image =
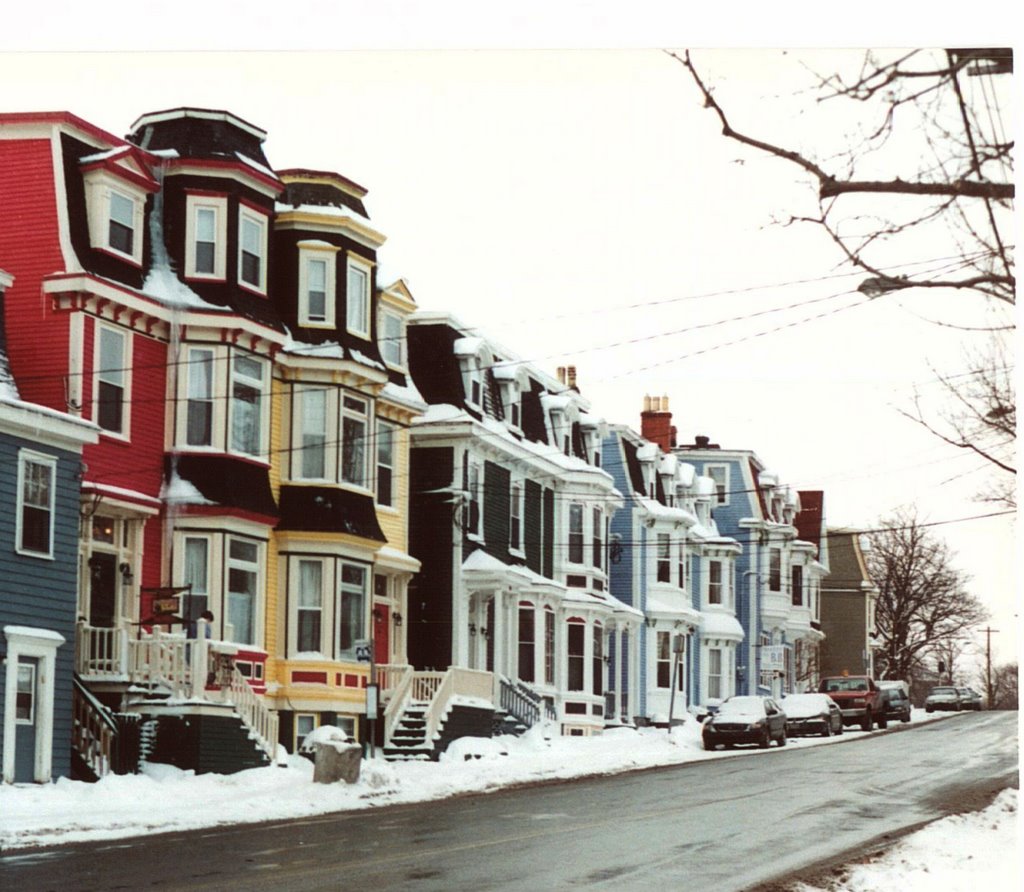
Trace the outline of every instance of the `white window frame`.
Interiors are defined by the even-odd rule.
[[[179,535],[180,547],[180,570],[177,577],[181,580],[182,584],[190,587],[186,598],[194,597],[202,598],[206,609],[210,609],[211,593],[212,541],[209,535],[196,534],[192,532],[184,532]],[[202,543],[204,548],[204,578],[198,581],[189,579],[187,571],[190,566],[187,559],[189,542]],[[195,609],[197,605],[182,603],[181,608],[183,617],[186,612],[191,612],[193,618],[203,611]]]
[[[398,451],[397,446],[399,427],[393,423],[377,417],[375,425],[375,443],[374,456],[375,474],[374,487],[376,494],[376,499],[379,506],[390,508],[397,508],[397,494],[396,490],[397,478],[396,467]],[[390,491],[389,497],[386,501],[381,498],[381,468],[390,471],[389,487]],[[390,454],[382,457],[382,448],[388,444]]]
[[[672,536],[668,533],[657,532],[656,537],[655,562],[654,579],[656,583],[664,585],[671,584],[672,578]]]
[[[103,435],[126,440],[130,438],[131,422],[133,341],[132,332],[128,329],[106,324],[97,320],[94,328],[93,369],[92,420],[99,425],[100,409],[100,386],[104,379],[104,374],[114,372],[121,376],[121,425],[119,430],[100,428]],[[122,345],[120,364],[117,368],[105,369],[102,362],[102,345],[104,334],[121,338]]]
[[[330,569],[324,559],[304,556],[294,559],[294,597],[289,599],[293,606],[292,615],[293,640],[290,647],[292,654],[305,653],[315,653],[324,654],[324,640],[330,617],[327,610],[327,597]],[[310,649],[302,649],[300,635],[300,621],[302,612],[319,612],[320,630],[318,646]],[[303,574],[302,567],[303,563],[319,566],[320,579],[319,592],[306,592],[318,596],[320,602],[315,605],[303,605]]]
[[[584,505],[579,502],[570,502],[566,512],[567,540],[568,545],[566,555],[567,562],[579,566],[583,566],[585,561],[586,543],[585,527],[586,523]],[[574,529],[573,517],[577,512],[578,508],[579,522],[578,529]],[[578,539],[579,561],[573,560],[573,552],[577,545]]]
[[[106,170],[88,171],[83,178],[86,195],[89,234],[91,247],[126,261],[136,266],[142,266],[143,257],[144,225],[146,194],[144,190],[135,187]],[[124,252],[110,244],[109,228],[112,217],[112,197],[114,193],[132,202],[132,252]]]
[[[211,345],[186,345],[187,360],[184,366],[184,388],[185,397],[178,441],[187,449],[213,448],[217,442],[218,426],[217,398],[218,376],[217,363],[220,358],[216,348]],[[209,443],[189,443],[191,406],[193,402],[209,404],[210,424]],[[199,378],[198,371],[208,362],[209,375],[208,380],[209,390],[207,394],[194,394],[195,385]],[[200,358],[198,354],[205,354],[207,358]]]
[[[298,383],[293,394],[293,404],[296,408],[294,415],[294,441],[292,479],[334,482],[334,448],[331,442],[332,420],[332,388],[305,383]],[[311,449],[316,448],[314,444],[307,443],[307,437],[321,437],[319,448],[322,452],[323,470],[321,474],[307,474],[305,463]],[[309,410],[315,394],[323,399],[323,429],[317,432],[310,427],[311,416]]]
[[[57,457],[25,449],[19,449],[18,456],[16,534],[16,552],[21,555],[44,559],[54,559],[55,511],[55,503],[57,484]],[[25,496],[26,470],[29,464],[47,468],[49,472],[49,503],[45,508],[49,516],[48,544],[46,552],[25,548],[23,540],[24,530],[24,511],[26,507]],[[43,506],[30,506],[42,510]]]
[[[225,635],[226,640],[245,646],[262,647],[262,624],[264,581],[265,542],[240,535],[229,534],[225,537],[224,548],[224,583],[222,603]],[[233,569],[254,573],[254,590],[252,594],[251,622],[252,626],[252,641],[240,641],[230,620],[232,591],[229,572]],[[234,541],[255,548],[255,559],[250,561],[231,555],[231,547]]]
[[[228,400],[229,408],[227,430],[227,451],[233,454],[243,455],[263,461],[267,461],[267,445],[269,434],[269,397],[268,374],[269,363],[264,358],[241,351],[235,351],[229,356],[228,369]],[[234,430],[236,409],[235,383],[251,388],[259,394],[259,404],[257,416],[259,427],[255,449],[251,451],[236,446]],[[261,370],[258,378],[238,371],[236,364],[238,360],[246,360],[257,364]]]
[[[341,446],[339,478],[342,485],[366,490],[370,490],[369,475],[369,461],[372,443],[370,434],[374,416],[370,402],[366,397],[352,395],[342,390],[340,397]],[[361,451],[359,480],[348,479],[346,468],[346,454],[349,442],[349,436],[346,430],[346,421],[361,422],[363,427],[361,441],[356,444]],[[349,400],[363,404],[364,408],[360,410],[348,404]]]
[[[707,681],[705,701],[712,699],[723,699],[727,694],[725,686],[725,673],[726,661],[724,648],[709,647],[707,651]],[[717,692],[712,693],[712,681],[717,682]],[[713,671],[714,667],[715,657],[717,657],[717,672]]]
[[[710,558],[707,564],[707,580],[705,602],[708,606],[726,606],[726,575],[724,561],[718,558]],[[718,567],[718,579],[715,583],[712,578],[714,567]],[[718,594],[718,601],[712,600],[712,593],[716,589]]]
[[[268,246],[269,218],[266,214],[246,204],[239,204],[238,231],[237,270],[237,281],[239,286],[262,295],[266,295],[267,289]],[[244,234],[247,222],[256,225],[259,229],[260,252],[259,257],[260,265],[258,282],[251,282],[243,278]]]
[[[355,645],[360,639],[369,638],[371,649],[374,645],[371,625],[369,621],[369,613],[373,596],[371,587],[372,583],[372,568],[364,564],[353,561],[341,561],[338,566],[333,631],[334,652],[339,660],[355,660]],[[351,648],[342,649],[341,626],[344,615],[343,605],[346,592],[350,594],[355,590],[354,584],[346,582],[344,578],[346,566],[360,569],[363,574],[363,581],[361,590],[362,604],[360,627],[353,636]]]
[[[334,329],[336,325],[337,255],[341,249],[326,242],[314,241],[302,241],[298,243],[299,253],[299,278],[298,321],[301,326],[309,328]],[[321,262],[325,265],[324,288],[324,313],[322,317],[312,315],[310,303],[310,265],[314,262]]]
[[[320,727],[320,718],[318,713],[302,711],[303,712],[295,712],[293,718],[293,737],[294,747],[293,752],[298,752],[299,748],[307,736]],[[311,728],[300,736],[299,730],[300,719],[307,719],[311,721]]]
[[[525,482],[522,478],[511,480],[509,490],[509,552],[518,555],[525,555],[524,532]]]
[[[393,309],[382,307],[379,312],[378,325],[378,345],[380,354],[386,365],[393,368],[405,370],[406,366],[405,321],[403,315]],[[393,324],[397,328],[397,333],[388,333],[389,324]]]
[[[478,459],[469,458],[467,466],[467,478],[466,511],[464,519],[467,535],[476,540],[483,541],[484,493],[484,463]],[[475,523],[473,523],[473,505],[477,506]]]
[[[370,339],[370,314],[372,299],[372,264],[355,255],[350,254],[347,258],[346,271],[346,330],[350,333],[364,339]],[[361,301],[361,307],[354,303],[351,286],[353,272],[359,272],[365,276],[365,285],[362,290]]]
[[[226,196],[209,196],[189,193],[186,197],[186,236],[185,277],[189,279],[216,281],[224,281],[226,277],[228,200]],[[197,219],[200,210],[214,213],[213,272],[199,271],[197,264],[197,252],[199,231]]]
[[[728,464],[705,464],[704,474],[710,478],[715,484],[714,505],[728,505],[730,493],[729,489],[730,473],[730,468]],[[715,476],[717,472],[721,472],[721,481]]]

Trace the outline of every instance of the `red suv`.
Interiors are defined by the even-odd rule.
[[[828,694],[840,707],[844,725],[851,725],[859,723],[863,730],[870,731],[874,722],[882,729],[887,728],[887,718],[881,690],[877,687],[873,679],[867,676],[845,676],[823,678],[819,685],[819,692]]]

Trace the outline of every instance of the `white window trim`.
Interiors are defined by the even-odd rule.
[[[305,328],[332,329],[336,327],[337,255],[341,248],[319,240],[307,240],[298,242],[299,256],[298,311],[298,323]],[[323,261],[326,267],[325,284],[325,314],[323,319],[314,319],[310,317],[308,294],[309,278],[308,271],[310,262],[315,260]]]
[[[375,488],[376,465],[375,442],[373,436],[375,416],[374,405],[368,397],[359,393],[342,390],[339,395],[338,422],[338,439],[339,447],[337,475],[340,486],[363,493],[373,493]],[[363,421],[364,426],[361,483],[345,479],[345,471],[344,467],[345,423],[346,416]],[[361,413],[357,410],[345,406],[345,401],[349,398],[365,403],[365,411]],[[370,480],[371,468],[371,457],[374,479]]]
[[[334,566],[336,562],[330,558],[304,554],[289,556],[290,577],[294,582],[288,598],[289,626],[288,651],[294,660],[298,654],[318,654],[317,659],[327,660],[327,651],[324,647],[325,642],[330,640],[329,633],[332,627],[331,595],[334,585]],[[318,562],[321,567],[320,618],[320,646],[314,651],[299,651],[299,618],[300,610],[299,599],[301,580],[301,566],[302,562]]]
[[[565,540],[567,544],[565,554],[566,563],[575,568],[586,568],[587,536],[587,516],[586,505],[582,502],[569,502],[565,512],[565,525],[566,533]],[[574,506],[579,506],[581,522],[579,528],[581,560],[578,562],[571,560],[572,544],[571,536],[574,532],[572,528],[572,510]]]
[[[374,422],[374,453],[373,457],[374,475],[374,490],[378,506],[390,510],[394,510],[398,508],[397,489],[398,476],[397,471],[398,447],[398,437],[399,427],[394,423],[378,417]],[[380,494],[380,468],[383,464],[380,462],[379,443],[382,429],[388,430],[390,434],[391,450],[391,464],[383,466],[391,469],[391,501],[382,503],[379,498]]]
[[[237,282],[240,287],[254,292],[260,295],[267,295],[267,272],[269,256],[268,248],[269,228],[269,218],[266,214],[255,209],[248,205],[240,204],[238,222],[237,271]],[[243,227],[246,220],[256,223],[260,228],[261,236],[260,279],[259,283],[251,283],[242,279],[243,249]]]
[[[266,542],[233,533],[229,533],[224,536],[222,590],[220,594],[220,605],[225,639],[242,647],[262,648],[264,640],[264,615],[266,592],[265,586]],[[255,589],[253,597],[252,622],[253,642],[239,642],[234,639],[234,627],[229,625],[228,608],[230,592],[230,571],[233,566],[248,569],[255,566]],[[256,547],[256,557],[253,564],[231,557],[230,551],[232,540],[239,540]]]
[[[179,408],[177,421],[176,442],[179,448],[190,451],[215,450],[220,451],[218,445],[223,439],[223,413],[219,408],[224,404],[222,374],[226,366],[224,351],[218,345],[203,343],[186,343],[182,345],[185,361],[180,364],[179,391],[182,395],[179,399]],[[188,410],[192,372],[198,364],[193,365],[192,352],[201,350],[211,352],[211,428],[210,443],[205,445],[188,443]]]
[[[226,392],[226,401],[228,405],[225,442],[225,451],[235,455],[242,455],[254,460],[269,463],[268,451],[271,397],[268,372],[270,365],[269,361],[263,357],[241,351],[234,351],[228,355],[226,364],[228,378]],[[259,364],[261,369],[260,382],[260,420],[259,441],[255,452],[250,453],[234,448],[233,440],[234,408],[235,360],[240,357],[245,357]],[[242,375],[243,383],[252,384],[257,379]]]
[[[720,557],[708,558],[704,574],[703,601],[705,606],[716,608],[726,608],[728,604],[727,583],[727,571],[726,562]],[[719,588],[719,602],[711,602],[710,597],[712,581],[711,576],[711,567],[717,563],[720,569]]]
[[[344,583],[344,572],[345,566],[359,567],[364,572],[362,593],[363,597],[361,631],[369,640],[371,649],[375,646],[371,619],[373,603],[373,568],[368,564],[352,560],[343,559],[337,562],[337,579],[333,589],[333,620],[331,628],[331,639],[334,659],[349,663],[355,659],[354,646],[352,650],[343,650],[341,646],[341,630],[342,604],[344,591],[343,587],[349,583]],[[355,637],[354,642],[361,639]]]
[[[730,468],[729,464],[709,463],[705,465],[704,474],[714,481],[711,472],[713,470],[721,470],[724,476],[723,483],[723,490],[720,496],[715,482],[714,506],[726,506],[730,504]]]
[[[33,780],[39,783],[49,782],[52,774],[53,727],[56,650],[67,641],[63,636],[51,630],[6,626],[2,630],[6,640],[6,661],[5,698],[3,705],[3,739],[11,744],[4,746],[2,754],[2,775],[4,783],[13,783],[15,776],[15,751],[17,672],[20,658],[25,657],[38,660],[36,671],[35,714],[36,742],[33,764]]]
[[[123,375],[122,398],[122,430],[116,431],[100,428],[101,435],[126,441],[130,439],[132,412],[132,372],[134,339],[132,330],[108,324],[96,319],[94,327],[93,351],[92,398],[92,411],[91,420],[98,424],[100,401],[99,397],[101,368],[101,332],[105,330],[112,331],[123,339],[123,351],[120,369]]]
[[[228,197],[192,194],[186,196],[186,223],[185,278],[214,281],[225,281],[226,275]],[[196,217],[199,209],[213,210],[215,214],[214,271],[210,273],[198,271],[196,267],[196,240],[197,236]]]
[[[55,506],[57,483],[57,457],[25,449],[19,449],[18,461],[16,513],[15,549],[18,554],[25,556],[48,560],[54,560]],[[49,512],[50,518],[48,551],[44,553],[22,548],[25,467],[28,462],[45,466],[50,469],[51,481],[49,496]]]
[[[509,528],[510,532],[509,549],[510,553],[517,556],[525,556],[525,532],[524,528],[525,518],[525,479],[517,478],[510,481],[509,492],[510,507],[509,514]],[[513,543],[511,537],[513,515],[519,519],[519,543]],[[518,489],[518,495],[515,494]]]
[[[371,332],[372,278],[373,264],[356,255],[349,254],[347,258],[346,271],[346,331],[363,339],[369,339]],[[362,322],[362,328],[352,327],[352,302],[348,287],[349,279],[348,274],[350,269],[357,269],[364,273],[366,278],[365,299],[365,305]]]
[[[297,481],[336,482],[337,459],[336,452],[340,445],[337,435],[338,425],[336,419],[337,389],[317,383],[307,382],[296,382],[292,395],[292,424],[291,479]],[[325,396],[324,440],[324,474],[319,477],[305,477],[303,471],[304,451],[303,438],[305,431],[305,395],[311,391],[323,391]]]
[[[394,369],[403,370],[407,369],[406,332],[406,325],[404,315],[394,309],[381,306],[378,315],[378,345],[380,354],[386,365]],[[398,360],[389,359],[384,345],[390,344],[392,336],[387,334],[387,327],[385,323],[387,319],[397,320],[398,326],[397,344]]]
[[[143,252],[146,192],[104,169],[87,172],[83,178],[86,197],[90,246],[94,249],[104,252],[137,266],[142,266]],[[116,192],[133,201],[133,229],[132,250],[130,254],[113,247],[109,243],[111,192]]]
[[[468,516],[472,519],[472,505],[475,500],[477,504],[477,522],[475,526],[467,525],[466,533],[469,538],[478,542],[484,542],[484,532],[485,488],[484,483],[485,465],[482,460],[470,457],[468,461],[467,484],[468,490],[466,496],[467,500]],[[473,473],[474,469],[477,473],[476,481],[474,485]]]

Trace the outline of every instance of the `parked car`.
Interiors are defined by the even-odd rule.
[[[980,711],[983,707],[983,702],[982,695],[976,691],[970,688],[959,688],[958,690],[961,700],[961,709],[967,709],[976,711]]]
[[[704,721],[702,735],[705,750],[714,750],[719,746],[731,747],[736,744],[757,744],[762,748],[767,748],[774,739],[780,747],[786,745],[786,715],[782,708],[770,697],[742,695],[728,698],[722,702],[717,712]]]
[[[828,737],[843,732],[843,720],[840,708],[827,694],[817,693],[804,693],[786,695],[781,704],[786,716],[786,730],[788,736],[800,736],[819,735]]]
[[[897,720],[906,723],[911,721],[911,701],[902,688],[895,687],[883,689],[882,693],[886,719],[891,720]]]
[[[939,686],[933,687],[925,700],[925,709],[928,714],[934,711],[959,711],[961,707],[961,697],[957,688],[950,686]]]
[[[818,691],[829,695],[840,707],[845,725],[860,724],[862,730],[870,731],[875,722],[882,730],[888,726],[881,691],[870,676],[858,676],[844,675],[823,678],[820,682]]]

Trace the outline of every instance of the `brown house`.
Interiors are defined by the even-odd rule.
[[[830,575],[821,582],[821,625],[826,637],[820,646],[821,676],[848,674],[875,674],[872,648],[877,590],[867,571],[861,534],[852,530],[831,529],[828,534]]]

